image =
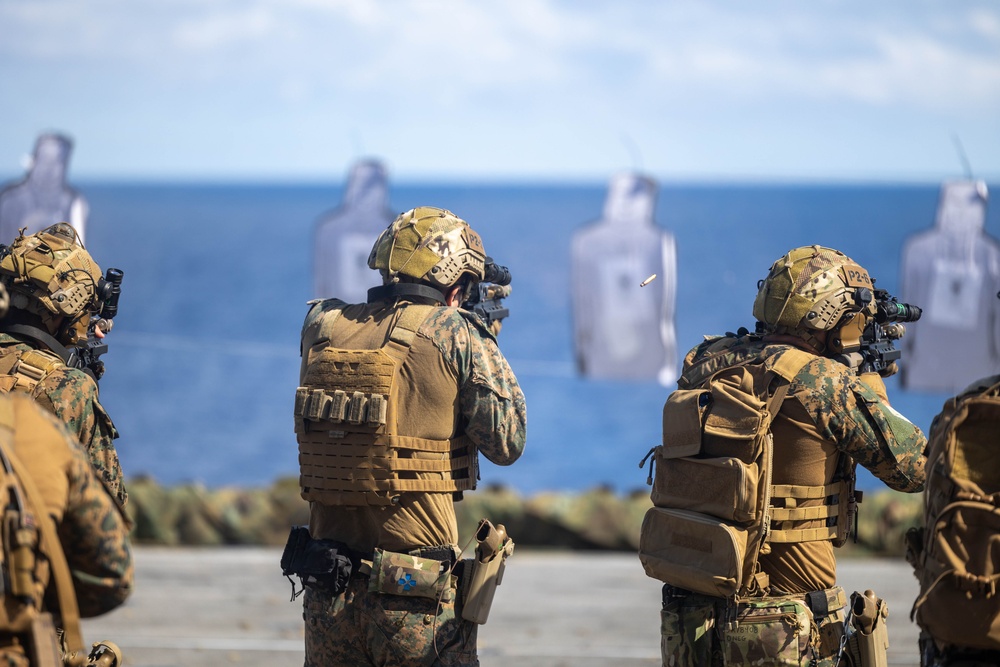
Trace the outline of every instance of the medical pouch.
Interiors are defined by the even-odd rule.
[[[446,589],[456,589],[458,580],[452,573],[448,562],[376,549],[373,561],[369,587],[370,592],[395,595],[423,597],[438,600],[447,597]]]
[[[685,510],[654,507],[647,511],[641,528],[639,550],[640,560],[648,576],[671,584],[676,587],[715,597],[728,597],[737,593],[743,583],[743,561],[747,546],[747,532],[744,528],[721,521],[714,517]]]
[[[812,613],[801,598],[750,598],[739,603],[735,622],[725,626],[721,644],[724,652],[724,664],[780,666],[797,667],[811,663],[810,646],[814,626]]]

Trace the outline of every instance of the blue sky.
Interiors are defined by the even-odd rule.
[[[57,128],[75,138],[73,178],[203,179],[341,179],[352,161],[368,154],[383,158],[396,180],[605,180],[610,173],[633,167],[670,180],[938,180],[963,174],[953,137],[959,137],[977,176],[1000,179],[1000,4],[990,0],[777,1],[605,2],[577,0],[0,0],[0,175],[18,174],[38,132]]]

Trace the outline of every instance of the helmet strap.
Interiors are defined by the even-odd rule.
[[[391,283],[369,289],[367,293],[367,300],[369,304],[377,301],[393,299],[406,296],[416,296],[433,300],[442,304],[446,304],[444,294],[439,290],[430,286],[417,283]]]

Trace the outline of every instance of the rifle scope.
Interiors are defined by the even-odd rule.
[[[914,305],[898,302],[893,299],[888,300],[878,300],[877,307],[876,321],[881,324],[892,322],[913,322],[919,320],[922,313],[922,309]]]
[[[485,262],[483,282],[488,282],[500,285],[509,285],[511,282],[511,275],[509,270],[506,266],[497,265],[492,258],[487,257]]]
[[[97,291],[97,296],[102,305],[99,314],[104,318],[109,320],[117,316],[118,304],[121,292],[121,285],[123,277],[123,271],[116,268],[108,268],[105,277],[99,281]]]

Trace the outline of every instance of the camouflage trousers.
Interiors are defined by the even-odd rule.
[[[477,625],[461,619],[460,609],[456,615],[455,589],[446,593],[441,603],[428,598],[382,594],[368,591],[368,576],[353,576],[344,592],[335,596],[307,586],[304,597],[305,645],[305,667],[478,667],[477,644]]]
[[[665,585],[661,622],[661,644],[663,667],[722,667],[728,665],[836,667],[844,628],[846,599],[840,587],[818,592],[808,599],[805,595],[773,596],[746,599],[737,604],[723,599],[685,592]],[[822,613],[813,613],[813,607]]]

